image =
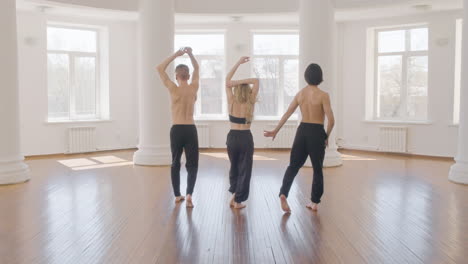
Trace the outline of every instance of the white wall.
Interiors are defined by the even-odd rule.
[[[409,125],[409,152],[416,154],[453,157],[456,153],[458,127],[452,125],[454,88],[455,24],[456,19],[461,17],[461,13],[453,11],[416,16],[396,18],[342,23],[340,26],[342,35],[340,44],[343,56],[341,66],[342,75],[340,81],[339,113],[341,120],[338,137],[343,147],[370,150],[377,150],[378,142],[378,131],[380,124],[365,122],[366,74],[366,30],[370,27],[391,26],[425,22],[429,24],[430,37],[429,58],[429,118],[432,124],[424,125]],[[448,40],[447,44],[441,45],[437,43],[442,40]]]
[[[99,150],[130,148],[136,147],[138,130],[136,65],[136,22],[98,21],[60,17],[47,17],[41,12],[18,12],[17,22],[18,26],[19,79],[21,136],[22,151],[24,155],[37,155],[63,153],[67,151],[67,128],[75,126],[95,126],[97,130],[97,146]],[[48,19],[61,22],[107,26],[109,34],[109,79],[110,101],[110,121],[93,123],[47,124],[48,107],[47,102],[47,69],[46,46],[46,27]]]
[[[428,125],[409,125],[409,152],[417,154],[452,157],[456,153],[458,127],[451,125],[453,104],[454,71],[455,19],[461,17],[461,12],[445,12],[417,16],[339,23],[338,51],[339,57],[338,102],[335,111],[338,116],[338,124],[337,137],[341,145],[347,148],[377,150],[379,124],[365,122],[366,56],[366,28],[425,22],[429,23],[430,30],[429,117],[432,123]],[[18,12],[19,66],[21,113],[21,131],[22,149],[25,155],[60,153],[66,152],[66,129],[74,124],[47,124],[46,38],[45,33],[46,19],[42,13]],[[77,20],[54,17],[55,21],[108,25],[110,37],[110,66],[111,122],[90,124],[97,127],[99,149],[114,149],[136,147],[138,131],[136,61],[136,22]],[[226,50],[230,50],[226,59],[226,71],[241,55],[250,55],[250,30],[259,29],[298,29],[297,24],[291,23],[265,21],[261,23],[247,22],[242,23],[228,22],[208,25],[204,24],[179,24],[175,27],[179,30],[196,29],[226,29]],[[224,148],[229,125],[228,120],[206,121],[196,122],[211,125],[211,147]],[[264,148],[267,142],[263,135],[263,129],[277,121],[255,120],[252,129],[257,148]],[[251,71],[245,67],[239,73],[238,78],[247,77]],[[448,44],[440,46],[436,43],[441,39],[448,39]]]

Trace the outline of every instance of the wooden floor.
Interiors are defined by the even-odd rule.
[[[293,210],[291,215],[284,215],[280,209],[277,197],[283,174],[288,162],[288,152],[256,152],[250,197],[247,208],[239,212],[228,208],[228,163],[225,152],[204,152],[201,156],[199,175],[194,196],[195,208],[191,210],[174,204],[168,167],[149,167],[133,166],[131,162],[132,151],[117,152],[28,160],[32,173],[32,180],[26,184],[0,187],[0,263],[106,263],[257,263],[468,263],[468,187],[448,182],[447,177],[452,161],[356,152],[344,152],[344,166],[325,170],[325,194],[318,213],[313,213],[304,208],[310,195],[312,172],[310,168],[302,169],[293,186],[289,199]],[[186,175],[184,168],[182,175],[184,183]]]

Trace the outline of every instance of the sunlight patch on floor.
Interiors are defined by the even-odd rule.
[[[96,169],[103,168],[115,167],[133,165],[133,161],[129,161],[112,155],[110,156],[102,156],[87,158],[82,158],[62,160],[58,160],[58,162],[67,167],[73,170],[79,171],[80,170]]]
[[[342,160],[345,161],[375,161],[378,159],[373,158],[369,158],[356,156],[344,154],[342,154]]]

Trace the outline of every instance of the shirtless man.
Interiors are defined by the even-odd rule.
[[[194,107],[197,97],[197,93],[199,86],[199,66],[194,56],[190,47],[186,47],[180,49],[157,66],[157,70],[163,83],[169,90],[171,97],[171,103],[172,119],[173,125],[170,132],[171,149],[172,155],[171,177],[176,203],[182,202],[186,198],[180,194],[180,162],[183,151],[185,151],[186,158],[187,180],[187,191],[186,189],[187,201],[186,205],[189,209],[193,207],[192,196],[197,176],[199,156],[198,139],[197,130],[193,120]],[[170,63],[180,56],[188,54],[194,69],[191,82],[189,84],[190,74],[188,66],[183,64],[178,65],[175,70],[177,84],[172,81],[166,72],[166,70]]]
[[[288,214],[291,210],[287,202],[287,198],[293,181],[299,170],[304,164],[308,156],[310,156],[314,171],[312,187],[311,201],[306,207],[314,211],[317,210],[323,191],[323,174],[322,170],[325,153],[325,149],[328,145],[328,138],[334,126],[334,117],[328,93],[321,90],[318,86],[323,80],[322,70],[318,64],[310,64],[305,71],[305,79],[308,85],[299,91],[291,103],[288,109],[277,126],[274,131],[265,131],[264,135],[274,139],[281,128],[299,106],[302,116],[302,120],[300,125],[297,130],[290,157],[290,163],[285,173],[280,193],[281,207]],[[324,130],[324,123],[325,115],[328,120],[327,131]]]

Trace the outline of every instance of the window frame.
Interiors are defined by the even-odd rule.
[[[226,32],[223,30],[176,30],[174,34],[174,38],[177,35],[223,35],[223,55],[216,55],[194,54],[195,57],[200,66],[200,71],[201,69],[201,64],[202,60],[223,60],[222,69],[223,73],[222,74],[223,78],[221,78],[223,84],[218,88],[221,90],[222,100],[222,109],[220,114],[202,114],[202,97],[201,93],[203,88],[200,86],[197,93],[197,99],[195,103],[194,120],[198,120],[202,121],[207,120],[223,120],[227,118],[227,98],[225,92],[225,77],[227,73],[226,70]],[[200,73],[200,84],[202,79],[201,72]],[[174,70],[176,66],[174,63]]]
[[[393,27],[375,28],[373,30],[373,65],[373,94],[372,119],[376,121],[396,121],[413,122],[429,121],[429,105],[427,109],[426,119],[422,119],[412,118],[407,115],[408,103],[408,66],[409,58],[414,57],[427,57],[428,63],[428,77],[430,69],[429,67],[430,63],[429,53],[430,47],[430,29],[428,24],[417,24],[419,25],[397,26]],[[401,95],[401,106],[399,110],[399,117],[394,118],[386,117],[379,117],[380,113],[379,86],[379,57],[401,56],[402,60],[402,70],[401,75],[402,85],[400,93]],[[379,33],[393,31],[398,31],[403,29],[405,32],[405,50],[400,52],[379,52]],[[423,29],[424,27],[428,32],[428,46],[427,50],[421,51],[411,51],[411,30],[416,29]],[[429,77],[427,83],[427,90],[428,104],[429,102]]]
[[[48,23],[46,29],[53,28],[68,29],[75,30],[92,31],[96,33],[96,52],[86,52],[70,51],[49,49],[46,42],[46,48],[47,58],[49,54],[62,55],[68,56],[69,62],[69,105],[68,118],[51,118],[48,110],[48,115],[47,119],[49,123],[64,122],[87,121],[104,120],[101,111],[101,63],[100,59],[101,55],[101,38],[100,29],[97,27],[85,25],[79,26],[80,25],[75,26],[57,23]],[[95,87],[96,91],[95,98],[95,115],[76,115],[76,100],[75,96],[76,92],[75,63],[76,58],[93,58],[95,61]],[[48,41],[47,36],[45,41]]]
[[[463,18],[457,18],[455,21],[455,28],[456,32],[455,37],[455,64],[454,85],[453,108],[452,125],[459,125],[461,108],[460,109],[461,101],[461,90],[462,82],[461,84],[462,68],[462,63],[463,41],[463,32],[464,22]]]
[[[255,75],[253,64],[254,59],[278,59],[279,65],[278,72],[279,70],[278,85],[279,91],[277,104],[278,106],[276,115],[255,115],[255,118],[262,120],[279,120],[282,116],[287,110],[287,106],[285,106],[284,98],[285,98],[284,84],[285,80],[284,71],[284,62],[288,60],[297,60],[299,64],[300,54],[296,55],[280,55],[276,54],[270,55],[257,55],[254,53],[255,41],[255,35],[295,35],[299,36],[299,30],[251,30],[250,35],[250,50],[252,55],[251,58],[250,71],[252,75]],[[299,117],[295,112],[290,118],[290,120],[295,120]],[[299,73],[298,71],[298,91],[300,90]]]

